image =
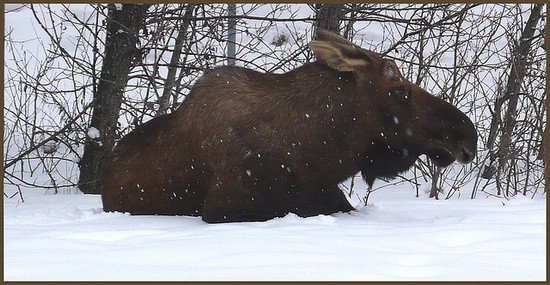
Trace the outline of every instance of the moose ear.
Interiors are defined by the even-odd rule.
[[[317,27],[316,30],[316,38],[314,39],[321,41],[330,42],[351,46],[358,47],[350,41],[341,36],[330,31],[319,27]]]
[[[345,72],[356,71],[359,69],[368,65],[367,59],[364,57],[360,57],[355,47],[345,46],[339,44],[322,41],[313,41],[308,44],[319,60],[328,66],[336,70]]]

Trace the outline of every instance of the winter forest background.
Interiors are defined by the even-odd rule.
[[[545,192],[546,74],[545,25],[546,9],[543,4],[404,4],[394,5],[370,4],[302,5],[280,4],[215,5],[211,4],[99,5],[25,5],[7,4],[3,16],[13,19],[4,28],[4,198],[24,200],[20,187],[44,189],[54,193],[98,192],[93,181],[101,167],[101,158],[123,136],[136,126],[156,116],[173,111],[185,98],[196,79],[207,69],[217,65],[234,64],[268,72],[283,73],[315,58],[307,46],[315,26],[329,28],[360,45],[395,60],[405,76],[425,89],[457,106],[473,120],[479,133],[478,155],[473,164],[437,169],[425,156],[417,161],[415,168],[398,179],[413,185],[417,196],[423,185],[429,185],[430,197],[447,198],[459,196],[475,198],[479,193],[507,198],[518,194],[532,197]],[[354,198],[365,199],[365,195],[354,193],[352,180],[342,186]],[[373,190],[386,187],[387,183],[377,182]],[[105,121],[116,122],[116,128],[107,128]]]
[[[543,280],[547,279],[545,166],[547,126],[546,67],[546,5],[526,4],[157,4],[146,5],[114,4],[4,4],[4,20],[4,179],[3,280],[120,280],[284,280],[454,280]],[[316,26],[330,29],[360,45],[395,60],[405,78],[460,108],[475,124],[479,135],[477,156],[472,164],[437,168],[423,155],[411,170],[391,181],[376,181],[370,190],[358,174],[340,185],[357,211],[304,218],[292,214],[265,222],[207,225],[199,217],[171,216],[138,216],[103,212],[96,177],[102,170],[104,158],[120,138],[142,123],[176,109],[205,70],[220,65],[233,64],[267,72],[282,73],[315,59],[308,47]]]

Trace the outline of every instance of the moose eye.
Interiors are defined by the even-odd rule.
[[[410,99],[410,95],[408,89],[405,88],[401,86],[396,88],[393,91],[394,96],[399,99],[402,100],[408,100]]]

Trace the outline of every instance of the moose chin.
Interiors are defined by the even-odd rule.
[[[470,163],[476,155],[477,133],[471,120],[454,106],[430,94],[403,77],[394,61],[382,57],[326,30],[317,29],[316,38],[308,44],[318,59],[284,74],[261,73],[247,68],[230,66],[218,67],[208,71],[199,79],[179,108],[172,113],[152,119],[137,128],[120,140],[108,162],[102,180],[103,211],[116,211],[147,215],[185,215],[200,216],[207,222],[262,221],[283,216],[291,212],[303,217],[354,210],[337,185],[359,172],[370,185],[378,178],[392,177],[410,168],[421,154],[426,154],[438,166],[445,167],[454,162]]]

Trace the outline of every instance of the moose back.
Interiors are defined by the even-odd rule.
[[[370,185],[377,178],[390,178],[410,168],[421,154],[426,154],[437,165],[444,167],[456,160],[462,163],[472,162],[476,152],[477,136],[474,126],[467,116],[450,104],[429,94],[403,77],[394,62],[362,48],[335,34],[318,28],[315,40],[308,44],[318,59],[284,74],[267,74],[240,67],[218,67],[207,72],[197,81],[189,95],[175,112],[151,120],[133,130],[118,143],[102,178],[102,197],[104,210],[141,214],[184,215],[201,216],[205,222],[260,221],[282,216],[290,212],[304,217],[354,210],[337,185],[360,171]]]

